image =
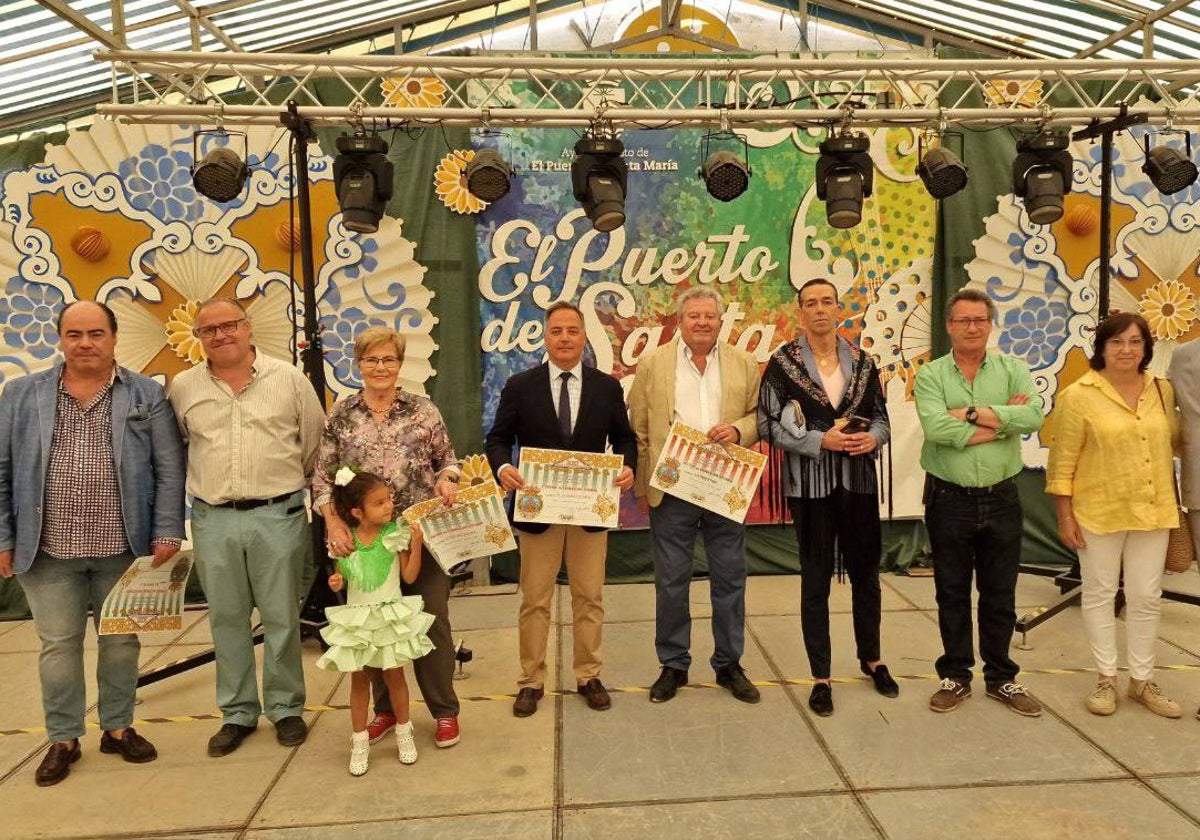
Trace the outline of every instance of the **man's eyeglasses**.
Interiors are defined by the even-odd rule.
[[[366,357],[359,360],[360,366],[364,368],[374,368],[378,367],[393,368],[399,367],[401,360],[396,357]]]
[[[199,337],[211,339],[216,336],[218,332],[225,335],[232,335],[247,318],[240,318],[238,319],[201,327],[197,327],[192,330],[193,334]]]
[[[959,317],[951,319],[951,323],[957,327],[961,327],[965,328],[970,327],[983,328],[987,326],[991,323],[991,319],[984,317],[970,318]]]

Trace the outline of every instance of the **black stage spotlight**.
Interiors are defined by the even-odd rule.
[[[864,133],[845,134],[831,136],[819,145],[820,155],[816,169],[817,198],[826,203],[827,222],[833,227],[843,229],[854,227],[861,221],[863,200],[873,193],[873,165],[869,154],[870,140]]]
[[[241,132],[228,133],[223,130],[195,132],[193,138],[193,165],[191,170],[193,185],[200,194],[218,202],[230,202],[237,198],[243,190],[249,177],[249,168],[242,157],[226,146],[213,147],[200,161],[197,145],[198,138],[202,135],[209,135],[225,137],[236,134],[242,137],[244,153],[246,145],[246,135]]]
[[[376,233],[393,189],[393,164],[386,156],[388,144],[377,135],[359,134],[341,134],[335,143],[338,154],[334,161],[334,179],[338,202],[343,214],[343,225],[354,233]]]
[[[934,198],[939,200],[950,197],[965,188],[968,182],[968,170],[964,163],[951,151],[940,145],[926,151],[921,158],[917,168],[918,174],[928,193]]]
[[[1018,143],[1018,153],[1013,164],[1013,189],[1016,196],[1024,199],[1027,214],[1034,224],[1048,224],[1057,221],[1063,214],[1063,198],[1071,189],[1073,160],[1067,148],[1069,141],[1068,135],[1047,130],[1025,138]]]
[[[509,191],[513,170],[505,161],[498,151],[491,149],[482,149],[476,153],[464,171],[467,188],[470,193],[481,200],[489,203],[497,201],[505,196]]]
[[[1189,133],[1185,133],[1187,153],[1186,157],[1179,149],[1168,146],[1159,146],[1151,149],[1149,135],[1145,136],[1146,159],[1142,169],[1160,193],[1167,195],[1172,195],[1190,186],[1197,180],[1198,174],[1197,166],[1191,159],[1192,152]]]
[[[622,226],[625,221],[625,203],[627,184],[627,166],[622,157],[624,147],[620,140],[587,134],[574,145],[575,157],[571,170],[574,198],[579,201],[597,231],[608,232]]]

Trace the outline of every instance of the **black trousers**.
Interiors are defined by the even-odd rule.
[[[1022,534],[1022,514],[1015,481],[1002,482],[989,493],[970,495],[952,485],[931,478],[926,500],[926,522],[930,537],[943,652],[936,662],[938,677],[970,682],[974,665],[971,598],[972,576],[978,593],[978,622],[979,648],[986,685],[992,688],[1015,679],[1020,667],[1009,657],[1009,648],[1016,621],[1015,590],[1019,568]]]
[[[837,487],[829,497],[816,499],[787,498],[800,547],[801,583],[801,624],[812,677],[825,680],[831,676],[831,648],[828,599],[836,560],[840,557],[851,584],[853,621],[858,659],[864,662],[880,660],[881,594],[879,576],[881,553],[881,531],[876,494],[852,493]]]

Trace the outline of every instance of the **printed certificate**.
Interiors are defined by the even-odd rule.
[[[102,605],[99,634],[106,635],[182,629],[182,616],[186,584],[192,567],[192,555],[190,551],[177,553],[166,563],[156,569],[151,566],[154,557],[137,557],[111,590]]]
[[[653,487],[738,522],[743,522],[761,477],[767,458],[764,454],[733,444],[720,444],[709,441],[705,433],[677,422],[673,424],[649,483]]]
[[[588,526],[616,527],[618,522],[620,490],[614,484],[625,463],[621,455],[529,448],[523,448],[518,466],[525,486],[517,490],[514,506],[514,521],[553,524],[570,524]]]
[[[422,531],[424,544],[442,569],[449,573],[451,568],[471,559],[516,549],[516,544],[503,507],[504,494],[492,480],[456,491],[456,504],[449,508],[437,497],[416,504],[403,511],[402,516],[410,525],[419,524]]]

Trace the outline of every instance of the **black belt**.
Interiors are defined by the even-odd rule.
[[[290,498],[296,491],[290,491],[268,499],[247,499],[233,500],[218,504],[204,503],[210,505],[211,507],[232,509],[241,511],[250,510],[265,506],[282,502]]]
[[[966,496],[984,496],[1007,490],[1015,484],[1015,478],[1009,478],[989,486],[979,487],[962,486],[930,475],[930,479],[935,487]]]

